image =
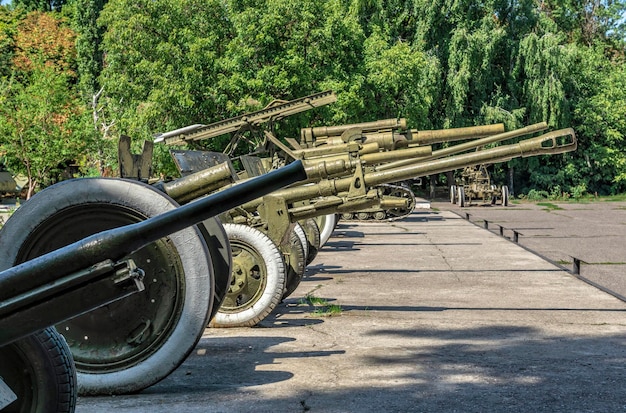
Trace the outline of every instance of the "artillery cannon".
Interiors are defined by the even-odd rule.
[[[485,164],[467,167],[463,169],[460,180],[455,185],[451,185],[450,190],[450,202],[461,207],[471,204],[472,200],[476,199],[480,199],[484,202],[496,203],[499,198],[502,206],[508,206],[509,202],[509,191],[507,185],[499,186],[492,184],[490,175]]]
[[[0,197],[6,194],[14,195],[19,193],[20,189],[17,184],[12,175],[9,171],[5,170],[2,164],[0,164]]]
[[[84,393],[126,393],[140,390],[159,381],[180,365],[201,337],[211,314],[215,273],[208,243],[228,241],[207,227],[202,230],[194,225],[278,188],[306,178],[300,163],[236,185],[181,207],[169,197],[146,184],[122,179],[88,178],[66,181],[45,189],[19,208],[0,231],[3,247],[0,251],[0,374],[9,386],[0,380],[0,395],[18,396],[20,411],[36,411],[41,407],[73,411],[76,390],[73,364],[64,343],[49,326],[54,324],[66,336],[78,368],[78,387]]]
[[[301,184],[280,190],[231,210],[220,216],[229,232],[246,224],[245,232],[255,232],[254,240],[238,234],[236,242],[229,236],[231,244],[236,243],[239,249],[234,255],[235,267],[240,269],[240,273],[233,276],[235,281],[212,324],[218,326],[250,326],[256,324],[270,313],[280,300],[295,290],[301,280],[298,276],[288,276],[284,282],[282,276],[270,277],[272,270],[267,267],[263,254],[256,246],[257,238],[266,240],[258,244],[267,243],[267,237],[281,248],[285,245],[290,230],[295,222],[314,217],[358,211],[375,206],[384,201],[378,187],[387,183],[419,176],[449,171],[482,162],[503,162],[515,157],[568,152],[576,148],[576,140],[573,130],[565,129],[522,141],[518,143],[481,151],[433,160],[425,162],[420,159],[413,159],[411,165],[381,170],[377,167],[367,170],[361,161],[340,159],[316,162],[304,160],[307,179]],[[263,283],[259,282],[258,269],[268,279]],[[542,126],[522,129],[526,133]],[[259,296],[268,297],[268,292],[272,299],[258,300]]]
[[[406,130],[406,120],[389,119],[378,121],[303,130],[300,143],[287,137],[286,144],[266,129],[254,152],[269,154],[265,159],[244,155],[238,157],[245,169],[237,174],[240,178],[262,174],[277,166],[297,159],[302,160],[307,171],[306,184],[264,197],[261,204],[237,208],[221,216],[234,249],[235,273],[226,297],[211,325],[218,326],[237,326],[254,325],[270,313],[279,301],[293,292],[302,278],[307,261],[303,257],[303,249],[293,233],[298,224],[313,218],[325,217],[332,227],[327,231],[319,226],[321,246],[325,241],[323,233],[330,235],[337,214],[369,214],[382,219],[389,216],[387,212],[382,217],[377,212],[398,211],[396,216],[402,216],[411,212],[415,202],[412,190],[392,185],[396,180],[407,180],[434,172],[427,168],[421,172],[400,173],[405,166],[432,165],[429,160],[445,157],[484,145],[543,130],[548,126],[543,123],[504,133],[502,124],[437,131]],[[292,112],[292,105],[301,109],[316,106],[311,104],[312,96],[305,98],[307,107],[300,100],[272,106],[273,115],[269,116],[263,111],[208,125],[194,125],[156,136],[155,142],[176,143],[193,142],[227,133],[235,133],[225,153],[194,151],[172,151],[181,174],[199,171],[222,162],[230,162],[232,154],[243,129],[258,128],[260,123],[273,121]],[[427,143],[449,142],[474,138],[474,141],[435,151]],[[381,182],[373,183],[365,179],[369,173],[388,171]],[[470,164],[446,164],[444,171],[457,169]],[[331,101],[327,91],[318,96],[324,104]],[[346,187],[335,187],[335,182],[350,182]],[[261,248],[272,251],[264,254],[273,257],[264,260]],[[280,276],[270,277],[274,271]]]

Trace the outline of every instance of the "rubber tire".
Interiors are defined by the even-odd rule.
[[[296,224],[290,234],[288,250],[283,251],[283,261],[286,267],[286,280],[282,298],[284,300],[292,294],[302,281],[306,267],[306,257],[307,253],[306,242],[306,237],[300,224],[296,223]]]
[[[211,272],[212,266],[204,238],[196,226],[192,226],[169,236],[166,244],[171,246],[178,256],[183,272],[175,277],[184,285],[184,291],[177,290],[178,304],[176,316],[158,338],[157,348],[149,348],[150,354],[142,355],[129,366],[106,366],[97,372],[81,367],[80,358],[74,353],[72,340],[67,339],[76,363],[79,394],[89,395],[134,393],[152,385],[166,377],[184,361],[200,339],[207,325],[214,294],[214,278]],[[61,182],[42,191],[18,208],[0,231],[0,237],[11,240],[0,252],[0,271],[32,257],[19,250],[48,221],[60,220],[67,211],[90,207],[106,211],[118,208],[146,217],[151,217],[176,208],[178,204],[169,197],[149,186],[136,181],[107,178],[83,178]],[[86,321],[91,324],[96,324],[91,319],[100,312],[108,316],[107,310],[115,308],[118,314],[133,312],[138,303],[147,299],[149,288],[148,284],[145,291],[59,325],[58,329],[62,334],[70,323]],[[40,241],[44,248],[51,248],[50,243],[59,239],[45,231],[48,240]],[[64,228],[72,227],[65,221]],[[35,238],[35,249],[40,247]],[[95,330],[92,336],[96,336],[99,331]],[[146,270],[146,279],[151,278]],[[55,233],[59,233],[55,226]]]
[[[502,189],[502,205],[504,206],[508,206],[509,204],[509,191],[507,186],[503,186]]]
[[[232,279],[232,254],[230,244],[222,223],[217,216],[204,221],[198,226],[206,242],[211,259],[212,267],[212,273],[215,276],[213,302],[209,316],[209,322],[214,318],[226,296]]]
[[[69,413],[75,411],[77,396],[77,383],[76,372],[70,350],[64,339],[55,329],[51,327],[18,340],[0,348],[0,375],[5,382],[19,398],[1,411],[4,413]]]
[[[458,189],[458,194],[457,205],[460,207],[465,207],[466,204],[465,199],[465,195],[464,188],[463,186],[459,186]]]
[[[303,249],[304,257],[304,261],[305,265],[308,260],[308,250],[309,252],[307,237],[304,229],[302,225],[298,222],[297,222],[294,227],[294,232],[298,238],[299,242]]]
[[[455,185],[451,185],[450,188],[450,203],[452,204],[456,204],[458,199],[457,186]]]
[[[269,315],[279,303],[283,295],[285,284],[285,265],[279,250],[272,240],[259,230],[245,225],[225,223],[224,226],[233,250],[233,270],[236,270],[238,254],[236,250],[242,246],[250,249],[264,261],[257,263],[263,267],[264,284],[261,295],[252,304],[241,309],[233,306],[227,307],[235,298],[230,291],[226,299],[210,324],[213,327],[252,327]],[[232,282],[236,281],[235,275]]]
[[[320,227],[320,248],[325,245],[328,240],[331,236],[333,232],[338,221],[336,214],[328,214],[320,218],[318,222],[318,226]],[[319,222],[322,221],[321,225]]]
[[[315,219],[310,218],[300,222],[304,230],[306,236],[307,246],[307,256],[306,265],[308,265],[314,260],[318,253],[320,247],[321,239],[320,234],[320,230]]]

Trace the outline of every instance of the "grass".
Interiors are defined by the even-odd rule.
[[[325,299],[315,296],[311,294],[307,294],[302,300],[301,298],[301,304],[312,306],[316,309],[311,313],[315,316],[334,316],[342,314],[342,309],[340,305],[331,304]]]
[[[560,210],[564,209],[554,204],[547,202],[539,202],[535,205],[546,207],[544,208],[548,211],[555,210]]]

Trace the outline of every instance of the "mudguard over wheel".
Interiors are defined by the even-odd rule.
[[[193,226],[161,239],[131,254],[138,267],[145,271],[146,290],[58,325],[57,330],[64,335],[71,350],[77,369],[79,394],[119,394],[137,392],[161,380],[182,363],[198,342],[208,322],[214,294],[214,280],[211,261],[204,238],[197,227]],[[149,186],[138,182],[119,179],[89,178],[62,182],[39,193],[17,210],[0,231],[0,237],[11,241],[0,252],[0,266],[2,270],[101,231],[140,221],[178,207],[173,200]]]
[[[16,395],[18,399],[1,411],[4,413],[73,413],[76,405],[77,393],[76,372],[70,351],[63,337],[53,328],[48,328],[0,348],[0,376]]]
[[[210,326],[217,327],[232,327],[253,326],[268,316],[280,301],[285,287],[285,266],[279,249],[265,234],[254,228],[245,225],[225,223],[224,228],[228,236],[231,247],[233,259],[233,275],[230,288],[222,305],[212,321]]]

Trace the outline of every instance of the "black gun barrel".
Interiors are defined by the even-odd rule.
[[[63,294],[59,287],[60,280],[75,279],[67,283],[73,292],[82,279],[75,274],[92,273],[89,268],[108,262],[117,262],[137,250],[161,238],[250,201],[280,188],[305,179],[306,175],[302,163],[298,161],[266,174],[243,182],[229,188],[141,222],[101,232],[54,251],[0,272],[0,345],[18,338],[9,336],[9,331],[5,334],[2,322],[11,318],[12,309],[18,307],[20,303],[15,297],[23,296],[26,301],[31,300],[34,293],[38,294],[48,289],[54,289],[55,294],[59,295]],[[46,319],[47,314],[41,314],[48,326],[64,320]],[[103,304],[111,301],[110,297],[101,297]],[[76,309],[76,316],[87,310]],[[108,274],[109,278],[115,277],[113,269]],[[110,295],[120,295],[118,291]],[[94,308],[91,302],[89,310]]]

